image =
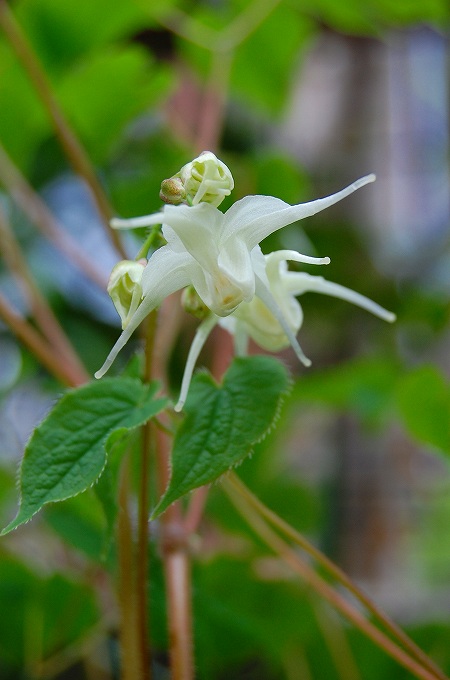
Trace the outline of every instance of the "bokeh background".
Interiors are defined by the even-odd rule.
[[[92,376],[119,333],[119,321],[104,287],[118,256],[104,228],[105,215],[61,140],[54,114],[59,109],[85,151],[114,213],[126,217],[157,211],[159,184],[206,147],[217,152],[232,170],[236,185],[233,200],[252,193],[271,194],[294,204],[335,192],[358,177],[375,171],[378,180],[329,210],[272,236],[262,248],[290,248],[332,258],[326,277],[367,295],[398,315],[393,327],[342,301],[310,294],[301,299],[305,317],[299,340],[314,366],[303,370],[288,350],[281,357],[296,379],[277,428],[238,471],[252,489],[338,563],[450,673],[450,410],[449,51],[448,32],[450,13],[446,0],[211,0],[198,1],[104,0],[18,0],[9,4],[2,0],[0,11],[0,205],[33,274]],[[195,549],[194,592],[197,674],[201,679],[396,680],[410,676],[307,591],[254,541],[216,484],[211,491]],[[0,677],[10,680],[117,678],[116,609],[111,590],[115,567],[113,547],[106,557],[103,544],[104,518],[94,496],[90,492],[54,507],[0,542]],[[29,434],[64,389],[16,339],[2,313],[0,328],[0,511],[4,526],[14,513],[16,470]],[[167,355],[174,394],[196,323],[181,312],[176,298],[160,321],[176,334]],[[162,583],[156,554],[152,562],[152,624],[157,678],[167,678]],[[25,319],[33,313],[7,257],[8,240],[1,230],[0,283],[1,303]],[[224,331],[217,331],[199,361],[219,374],[229,357],[230,343]],[[140,241],[128,235],[122,243],[133,258]],[[138,337],[117,363],[116,373],[139,346]],[[75,262],[79,250],[86,256],[81,265]],[[36,63],[45,78],[36,80]]]

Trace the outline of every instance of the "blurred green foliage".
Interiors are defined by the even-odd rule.
[[[57,101],[87,150],[118,214],[129,216],[158,210],[159,183],[192,156],[193,138],[174,123],[166,112],[187,79],[191,96],[201,101],[203,85],[225,61],[229,66],[223,138],[223,159],[233,167],[237,195],[268,192],[292,203],[311,198],[314,179],[287,152],[277,149],[268,131],[281,117],[304,54],[324,31],[376,39],[391,31],[428,24],[440,31],[450,23],[450,6],[446,0],[294,0],[275,3],[241,0],[211,2],[127,0],[107,1],[16,0],[10,6],[42,64]],[[305,298],[304,345],[314,348],[314,369],[296,380],[277,429],[238,470],[260,497],[291,523],[323,544],[328,531],[327,518],[338,513],[331,497],[325,497],[323,480],[315,484],[302,478],[295,460],[284,454],[288,435],[298,439],[296,425],[313,407],[334,418],[351,417],[362,431],[378,437],[396,427],[428,452],[448,457],[450,449],[450,397],[448,381],[436,365],[420,366],[448,335],[449,307],[439,296],[423,292],[413,280],[399,290],[376,271],[361,237],[348,223],[329,224],[326,215],[314,221],[313,246],[333,259],[333,279],[365,293],[399,314],[397,329],[387,328],[336,301]],[[322,622],[322,607],[254,538],[216,484],[210,494],[201,547],[194,566],[194,600],[198,678],[264,680],[287,678],[344,680]],[[112,644],[118,631],[106,616],[101,581],[115,578],[114,544],[108,549],[111,527],[102,510],[102,490],[94,488],[74,499],[47,507],[42,520],[20,530],[0,545],[0,676],[6,680],[64,679],[64,669],[84,658],[83,642],[100,632]],[[0,142],[37,190],[66,175],[69,167],[38,94],[11,45],[0,31]],[[94,311],[80,311],[76,291],[62,297],[55,282],[50,297],[91,371],[118,332],[98,320]],[[448,532],[450,509],[445,488],[438,503],[430,508],[416,541],[420,569],[429,570],[448,589]],[[410,677],[362,636],[331,615],[332,636],[344,635],[362,678],[392,680]],[[411,629],[412,636],[450,673],[449,618],[424,612]],[[157,552],[152,544],[151,586],[153,609],[149,614],[161,669],[167,652],[162,571]],[[37,383],[52,400],[60,391],[23,349],[22,371],[1,395],[6,420],[16,391]],[[17,463],[9,454],[14,442],[8,440],[0,451],[0,508],[6,524],[15,504],[11,489]],[[39,238],[5,192],[0,198],[10,212],[18,235],[31,261]],[[296,225],[273,238],[266,246],[299,248],[310,241]],[[406,338],[417,354],[402,353],[399,338]],[[56,535],[63,543],[62,555],[53,549]],[[39,549],[29,546],[32,530]],[[63,664],[44,665],[56,656]],[[188,111],[181,122],[189,123]]]

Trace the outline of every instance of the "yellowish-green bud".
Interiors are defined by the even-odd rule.
[[[107,290],[120,317],[122,322],[122,328],[125,329],[134,313],[138,307],[142,299],[142,289],[141,280],[147,260],[143,259],[137,262],[129,260],[120,261],[112,270],[108,284]]]
[[[229,168],[210,151],[205,151],[192,161],[184,166],[174,177],[180,179],[184,187],[188,201],[194,205],[203,202],[207,202],[216,207],[222,202],[225,197],[229,195],[234,187],[234,181]]]
[[[185,201],[186,195],[182,180],[177,177],[171,177],[173,178],[163,180],[161,184],[161,190],[159,196],[165,203],[177,205]]]
[[[200,298],[193,286],[189,286],[182,291],[181,302],[183,309],[198,319],[202,320],[211,314],[211,311]]]

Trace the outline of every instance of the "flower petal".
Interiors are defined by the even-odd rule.
[[[142,227],[154,225],[162,224],[164,219],[164,211],[140,217],[127,219],[113,218],[110,222],[111,227],[115,229],[129,229]]]
[[[269,235],[283,227],[297,221],[313,215],[336,203],[368,183],[375,181],[375,175],[371,174],[356,181],[344,189],[328,197],[305,203],[291,206],[280,200],[273,197],[261,196],[249,196],[235,203],[225,214],[225,223],[222,233],[222,243],[225,243],[237,230],[250,249],[251,249]]]
[[[320,258],[304,255],[296,251],[290,250],[279,250],[269,253],[265,258],[267,274],[270,280],[272,278],[275,280],[279,278],[278,273],[280,267],[280,263],[288,260],[302,263],[320,265],[326,265],[330,264],[330,257],[324,257]]]
[[[99,379],[107,372],[120,351],[128,341],[134,331],[146,317],[156,306],[151,299],[148,298],[143,300],[129,322],[126,328],[122,333],[110,352],[102,367],[94,374],[95,378]]]
[[[174,252],[170,247],[166,245],[155,251],[150,258],[144,270],[141,282],[144,298],[149,296],[158,301],[155,306],[159,305],[162,300],[173,292],[189,285],[190,281],[189,269],[193,266],[197,266],[190,254],[185,251],[180,253]]]
[[[202,203],[196,206],[187,206],[183,205],[177,206],[167,205],[164,212],[164,220],[162,232],[168,243],[174,249],[179,249],[176,245],[177,239],[201,266],[212,274],[217,270],[218,238],[224,217],[218,209],[206,203]]]
[[[244,241],[237,237],[228,242],[228,247],[223,247],[220,251],[218,257],[218,266],[221,272],[242,291],[242,299],[248,301],[253,297],[255,289],[255,277],[250,252]]]
[[[229,238],[238,233],[241,237],[243,232],[246,234],[248,230],[252,231],[252,225],[260,220],[263,222],[271,221],[271,215],[292,207],[287,203],[275,197],[262,195],[255,195],[253,196],[247,196],[234,203],[225,213],[225,221],[222,229],[221,238],[221,243],[225,244]],[[259,243],[260,239],[255,242],[253,246]],[[247,234],[245,237],[247,241]]]
[[[109,354],[103,365],[95,374],[95,378],[101,378],[109,369],[120,351],[128,341],[134,331],[145,318],[149,314],[160,305],[165,297],[189,284],[189,277],[187,273],[187,268],[192,259],[188,254],[175,254],[165,245],[153,254],[144,271],[142,279],[143,299]]]
[[[397,316],[380,306],[369,298],[339,284],[328,281],[320,276],[315,276],[304,273],[289,272],[284,276],[285,286],[292,295],[300,295],[306,292],[316,292],[342,299],[363,308],[382,319],[389,322],[394,322]]]
[[[174,409],[177,412],[181,411],[185,403],[193,373],[198,357],[209,335],[213,328],[218,322],[218,318],[214,315],[211,315],[201,323],[197,330],[190,348],[184,371],[179,399]]]
[[[305,356],[290,326],[286,320],[274,298],[271,293],[259,278],[256,276],[256,294],[262,301],[277,320],[282,328],[301,363],[308,367],[311,365],[310,359]]]

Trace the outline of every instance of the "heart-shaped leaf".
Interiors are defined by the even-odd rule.
[[[209,374],[202,373],[196,376],[192,382],[185,408],[186,416],[176,435],[172,457],[172,474],[168,488],[152,514],[152,520],[166,509],[169,505],[189,491],[215,480],[222,474],[237,465],[250,453],[253,445],[265,436],[275,421],[283,397],[287,392],[289,381],[286,369],[278,360],[264,356],[236,358],[225,375],[222,386],[218,386]]]
[[[20,474],[20,485],[21,499],[19,511],[15,519],[1,533],[7,533],[27,521],[47,503],[64,500],[84,491],[98,479],[105,466],[109,438],[122,430],[125,432],[144,423],[164,409],[168,402],[165,398],[154,399],[159,386],[155,382],[145,386],[138,380],[127,378],[112,378],[90,383],[65,394],[42,423],[35,430],[26,448]]]

